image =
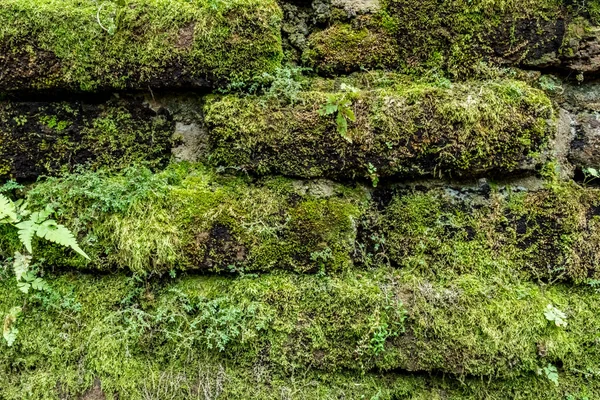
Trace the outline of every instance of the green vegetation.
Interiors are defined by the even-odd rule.
[[[173,144],[174,123],[163,115],[159,115],[143,104],[141,100],[113,100],[99,104],[84,104],[77,102],[0,102],[0,176],[22,179],[34,179],[43,174],[54,174],[66,171],[72,171],[76,165],[81,164],[91,167],[110,167],[118,169],[137,162],[153,168],[162,167],[168,162]]]
[[[332,94],[328,96],[327,101],[318,112],[320,116],[325,116],[335,114],[335,118],[338,131],[343,138],[352,143],[352,139],[347,135],[348,131],[348,122],[355,122],[356,118],[352,108],[352,102],[357,97],[359,92],[358,89],[352,87],[348,87],[343,83],[341,89],[346,91],[346,93]]]
[[[139,0],[119,1],[67,0],[58,2],[51,0],[6,0],[0,7],[0,89],[9,90],[64,88],[87,91],[105,88],[126,88],[211,86],[233,81],[246,81],[253,76],[272,71],[280,64],[282,53],[279,27],[282,14],[276,2],[269,0],[244,0],[224,1],[202,0]]]
[[[368,18],[360,18],[355,26],[344,23],[335,24],[321,31],[317,31],[310,36],[307,50],[302,53],[302,62],[314,68],[317,72],[329,75],[336,73],[347,73],[362,69],[388,68],[393,70],[397,69],[399,61],[397,42],[393,35]]]
[[[359,16],[349,21],[345,16],[335,19],[326,29],[314,31],[308,38],[308,45],[302,55],[303,62],[324,74],[344,73],[366,69],[382,68],[420,75],[427,71],[436,70],[454,78],[461,79],[481,75],[485,64],[494,65],[559,66],[573,55],[573,44],[568,40],[583,24],[598,23],[598,1],[576,2],[557,0],[474,0],[445,1],[431,0],[384,0],[380,11],[375,14]]]
[[[64,178],[53,178],[37,185],[29,192],[29,200],[33,206],[53,205],[61,221],[79,235],[81,245],[92,258],[91,263],[79,258],[68,258],[58,249],[49,246],[42,250],[47,265],[81,267],[99,269],[126,268],[139,273],[151,272],[163,273],[173,269],[198,269],[216,271],[265,271],[275,269],[288,269],[300,272],[315,271],[313,260],[320,254],[327,254],[326,260],[322,260],[327,271],[344,269],[350,266],[356,233],[357,220],[366,206],[366,193],[360,188],[353,189],[327,182],[320,184],[296,182],[281,178],[273,178],[254,183],[245,178],[220,176],[205,167],[180,164],[171,166],[165,172],[154,174],[143,168],[129,168],[122,173],[110,175],[102,171],[68,175]],[[8,242],[3,250],[10,249],[16,238],[7,237]]]
[[[568,280],[583,283],[591,279],[600,277],[597,267],[599,217],[598,208],[600,201],[599,192],[595,189],[583,189],[574,185],[563,184],[547,189],[529,193],[493,192],[486,196],[473,194],[466,196],[457,191],[436,189],[426,192],[402,192],[395,196],[381,215],[370,221],[376,233],[375,238],[385,237],[384,250],[379,250],[376,262],[388,261],[399,268],[417,269],[423,273],[439,279],[470,273],[480,276],[503,276],[505,280],[515,276],[550,283],[562,280]],[[371,249],[378,241],[366,238]]]
[[[598,297],[592,290],[554,286],[541,290],[536,284],[480,278],[467,274],[441,284],[407,271],[379,268],[364,272],[351,272],[323,277],[289,274],[273,274],[233,279],[225,277],[182,277],[173,281],[143,282],[117,274],[102,277],[69,273],[49,277],[57,293],[54,297],[42,293],[27,305],[29,311],[19,318],[19,338],[11,348],[1,343],[0,394],[5,399],[18,398],[26,390],[32,398],[59,398],[60,393],[80,394],[100,381],[105,395],[131,399],[144,398],[144,393],[167,390],[184,399],[204,384],[214,389],[220,374],[224,398],[238,398],[246,390],[245,398],[269,398],[267,387],[294,386],[289,377],[298,375],[291,398],[301,398],[311,393],[321,399],[345,391],[372,396],[381,391],[382,399],[397,396],[423,396],[446,389],[460,398],[474,398],[488,392],[487,398],[503,398],[498,391],[504,390],[518,398],[561,398],[567,394],[597,396],[598,350],[588,342],[598,335]],[[568,315],[569,325],[561,329],[548,324],[543,312],[548,303],[556,304]],[[0,311],[23,298],[9,281],[1,280]],[[446,372],[443,378],[378,373],[391,369]],[[551,371],[559,376],[558,387],[548,380],[553,376],[536,375],[550,364],[562,366]],[[453,376],[463,377],[464,387]],[[351,382],[360,384],[351,389]]]
[[[18,229],[18,236],[21,243],[25,248],[27,252],[23,254],[17,250],[14,254],[13,268],[19,290],[27,295],[31,289],[39,291],[50,291],[50,287],[42,278],[38,277],[36,271],[31,265],[33,249],[32,240],[34,236],[70,248],[89,260],[87,255],[79,246],[72,232],[64,226],[49,218],[53,211],[48,205],[43,211],[32,212],[22,199],[14,202],[0,193],[0,225],[9,225]],[[12,346],[19,332],[15,325],[18,317],[22,311],[22,307],[16,306],[10,309],[4,320],[3,331],[3,336],[8,346]]]
[[[495,276],[552,284],[561,281],[585,283],[600,279],[597,263],[600,242],[598,209],[600,202],[599,190],[563,183],[555,183],[546,189],[529,192],[494,190],[487,194],[438,189],[416,190],[386,187],[369,192],[364,186],[351,187],[324,181],[308,182],[282,178],[253,179],[219,174],[212,169],[200,165],[174,164],[158,174],[137,166],[117,174],[104,171],[76,173],[40,182],[27,192],[31,207],[42,208],[49,204],[56,210],[57,220],[74,231],[92,262],[79,257],[69,257],[53,246],[40,246],[39,253],[48,266],[108,270],[123,268],[139,273],[163,273],[175,270],[207,270],[215,272],[241,274],[279,270],[326,273],[382,265],[418,271],[431,279],[452,278],[467,273],[485,278]],[[10,256],[20,245],[17,236],[8,232],[2,239],[3,255]],[[387,193],[385,206],[377,200],[379,193]],[[374,180],[378,171],[372,171]]]
[[[277,174],[309,178],[319,177],[349,179],[371,177],[374,166],[379,177],[432,175],[439,176],[463,176],[516,171],[529,162],[540,162],[539,155],[553,131],[553,106],[544,93],[521,82],[512,80],[480,81],[442,85],[424,82],[412,82],[402,77],[393,77],[387,87],[353,92],[343,91],[339,92],[307,91],[300,93],[303,101],[292,104],[272,100],[268,101],[258,96],[216,96],[208,100],[205,110],[211,144],[211,162],[217,165],[237,168],[260,175]],[[319,117],[321,107],[326,111],[320,114],[336,113],[336,118]],[[327,85],[318,81],[315,85]]]
[[[0,316],[4,316],[0,352],[0,400],[362,399],[367,400],[587,400],[600,398],[600,193],[598,168],[570,165],[576,151],[596,158],[593,138],[599,126],[590,113],[598,107],[597,85],[578,88],[597,68],[599,0],[415,0],[283,2],[272,0],[5,0],[0,5],[0,179],[0,231]]]

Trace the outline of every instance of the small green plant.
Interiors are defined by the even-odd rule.
[[[319,269],[319,275],[325,275],[325,270],[326,264],[334,258],[331,248],[327,247],[320,251],[311,252],[310,257],[311,261],[316,262]]]
[[[544,75],[539,78],[538,83],[541,89],[554,94],[563,94],[564,90],[559,79],[554,76],[550,75]]]
[[[387,339],[391,334],[386,323],[385,323],[378,326],[373,333],[370,344],[371,344],[371,349],[374,355],[378,355],[384,351],[385,347],[385,343]]]
[[[557,327],[566,327],[567,325],[566,319],[566,315],[560,310],[551,304],[547,304],[544,314],[547,320],[554,323]]]
[[[559,377],[558,372],[556,367],[551,364],[546,365],[548,366],[538,369],[538,374],[545,376],[546,378],[552,382],[557,386],[558,386],[559,382]]]
[[[268,73],[264,73],[259,80],[259,86],[263,87],[264,98],[268,100],[271,99],[284,100],[290,104],[294,104],[302,100],[300,94],[306,80],[302,74],[310,69],[301,67],[291,66],[284,66],[276,69],[272,74]],[[256,91],[251,88],[251,92]]]
[[[3,328],[3,336],[8,346],[12,346],[17,337],[18,332],[18,328],[16,326],[16,322],[18,317],[22,311],[22,307],[12,307],[8,314],[5,316]]]
[[[596,279],[588,279],[587,283],[596,293],[600,293],[600,280]]]
[[[30,212],[27,202],[23,200],[13,201],[0,193],[0,224],[10,225],[16,228],[20,242],[25,247],[26,253],[16,251],[13,258],[13,269],[19,290],[27,294],[32,289],[36,291],[50,291],[50,287],[44,279],[38,276],[36,266],[31,264],[33,251],[32,242],[34,236],[53,242],[72,249],[89,260],[87,255],[79,246],[74,236],[70,230],[49,217],[54,212],[50,206],[46,206],[44,211]],[[17,317],[21,312],[21,308],[13,307],[5,317],[3,335],[9,347],[14,343],[18,330],[16,326]]]
[[[18,116],[13,118],[17,125],[18,126],[24,126],[27,122],[27,118],[24,116]]]
[[[367,175],[371,180],[373,187],[377,187],[377,186],[379,182],[379,177],[377,173],[377,169],[372,163],[368,163],[367,168]]]
[[[597,169],[590,167],[586,168],[583,168],[582,171],[584,175],[584,179],[583,184],[587,184],[596,179],[600,178],[600,173]]]
[[[98,6],[96,15],[96,19],[99,26],[111,36],[116,33],[122,19],[123,13],[127,4],[126,0],[116,0],[112,1],[103,2]],[[105,24],[103,24],[102,19],[102,15],[105,10],[108,12],[108,16],[105,19]]]
[[[384,307],[385,313],[382,314],[382,318],[373,317],[373,324],[370,331],[370,338],[368,347],[371,354],[377,356],[385,351],[385,343],[390,338],[397,337],[405,332],[405,323],[407,316],[407,312],[401,300],[392,298],[386,293],[386,301]]]
[[[355,122],[356,118],[352,108],[353,100],[358,96],[358,89],[342,83],[341,87],[342,93],[336,93],[328,95],[327,101],[318,112],[322,116],[326,116],[335,114],[335,118],[338,132],[341,136],[349,142],[352,143],[352,139],[348,135],[348,121]]]

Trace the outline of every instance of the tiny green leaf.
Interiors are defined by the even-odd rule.
[[[38,224],[32,220],[26,220],[28,221],[23,221],[15,225],[19,229],[18,234],[19,238],[29,253],[33,253],[32,248],[32,239],[38,228]]]

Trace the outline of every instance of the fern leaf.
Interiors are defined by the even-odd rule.
[[[50,287],[46,282],[44,279],[38,277],[31,282],[31,286],[34,290],[41,291],[46,291],[46,292],[50,291]]]
[[[6,341],[8,346],[12,346],[17,337],[18,330],[15,326],[18,317],[22,311],[21,307],[13,307],[5,317],[3,327],[3,336]]]
[[[26,294],[28,294],[31,287],[31,284],[27,282],[18,282],[17,285],[18,289],[22,292]]]
[[[30,254],[32,254],[32,239],[37,230],[39,226],[38,224],[31,220],[27,220],[19,223],[15,225],[18,229],[18,234],[19,238]]]
[[[76,239],[71,231],[66,227],[57,223],[52,220],[48,220],[39,226],[36,232],[37,236],[72,249],[84,257],[89,260],[89,257],[79,246]]]
[[[16,212],[15,204],[9,199],[5,195],[0,194],[0,220],[3,220],[7,218],[10,220],[7,222],[15,222],[18,220]]]
[[[31,260],[31,256],[21,254],[20,252],[15,252],[15,255],[13,264],[13,268],[17,281],[21,281],[26,274],[28,273]]]

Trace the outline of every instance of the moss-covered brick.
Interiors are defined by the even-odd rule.
[[[50,203],[57,210],[56,217],[76,233],[84,250],[92,256],[91,262],[57,247],[37,243],[35,252],[50,266],[104,270],[127,269],[139,273],[162,274],[171,270],[198,270],[229,274],[289,270],[301,273],[325,273],[333,271],[360,270],[383,264],[400,269],[419,270],[424,276],[448,279],[467,273],[486,278],[491,276],[518,277],[524,281],[567,282],[580,285],[600,278],[598,254],[600,246],[600,192],[593,188],[582,188],[572,184],[553,184],[546,188],[529,191],[506,189],[467,189],[463,191],[451,188],[414,189],[386,187],[370,191],[360,186],[346,186],[326,181],[300,181],[277,177],[254,181],[250,178],[221,175],[201,165],[173,164],[164,171],[155,174],[144,168],[131,167],[118,174],[108,174],[104,171],[79,173],[39,182],[28,193],[32,209],[40,209]],[[20,246],[15,230],[4,227],[0,245],[3,257],[10,257]]]
[[[273,177],[253,184],[248,178],[222,177],[207,168],[179,163],[156,175],[143,168],[129,168],[123,173],[110,176],[102,172],[70,175],[64,178],[49,179],[29,192],[31,204],[38,208],[49,202],[55,205],[61,220],[79,234],[82,247],[93,257],[90,263],[79,256],[66,257],[63,249],[56,247],[40,247],[40,255],[48,265],[104,269],[125,268],[140,273],[163,273],[172,269],[195,269],[236,273],[282,269],[304,272],[343,270],[351,266],[355,243],[357,222],[366,206],[367,194],[361,187],[351,188],[327,182],[302,182]]]
[[[290,104],[281,101],[253,96],[218,96],[208,99],[205,111],[211,146],[210,162],[220,166],[235,167],[256,174],[280,174],[307,178],[324,177],[338,179],[369,179],[375,181],[381,177],[440,176],[475,176],[487,173],[505,173],[531,168],[540,162],[540,154],[554,130],[554,112],[550,101],[544,93],[522,82],[510,80],[476,81],[465,83],[425,83],[396,78],[387,88],[354,91],[351,87],[333,92],[309,91],[300,94],[301,101]],[[348,126],[346,133],[340,127],[339,118],[345,118]],[[321,110],[340,106],[328,115],[321,115]],[[354,114],[355,121],[340,114],[349,110]]]
[[[598,255],[600,244],[599,218],[600,194],[597,189],[583,189],[575,185],[566,184],[531,192],[492,191],[485,195],[442,189],[433,189],[424,191],[404,190],[393,196],[382,212],[376,210],[374,218],[369,220],[369,238],[365,238],[365,260],[367,264],[387,261],[399,268],[417,269],[433,277],[451,277],[467,273],[482,276],[502,276],[550,282],[565,281],[584,283],[600,278]],[[378,245],[378,253],[372,250]]]
[[[247,80],[256,75],[271,71],[279,65],[282,55],[280,29],[281,11],[274,0],[257,0],[211,1],[205,0],[137,0],[97,2],[92,0],[67,0],[58,2],[51,0],[7,0],[0,5],[0,89],[11,90],[63,89],[89,91],[101,89],[164,87],[203,87]]]
[[[466,75],[478,65],[480,61],[523,63],[540,58],[549,53],[557,52],[561,46],[565,28],[565,17],[566,11],[561,0],[491,1],[444,1],[442,5],[436,0],[414,1],[388,0],[387,5],[387,12],[397,20],[397,32],[401,56],[407,68],[424,66],[429,67],[441,66],[457,76]]]
[[[362,15],[348,22],[346,18],[335,20],[323,29],[314,31],[309,37],[302,58],[307,65],[322,73],[357,71],[362,68],[381,67],[419,74],[428,70],[443,71],[456,78],[461,79],[482,73],[485,69],[484,65],[507,65],[537,67],[556,67],[578,71],[596,71],[598,67],[595,62],[590,62],[590,49],[571,40],[573,31],[582,25],[582,20],[588,25],[593,25],[597,6],[594,1],[587,4],[560,0],[492,1],[384,0],[380,10],[370,15]],[[597,33],[592,33],[589,42],[597,42]],[[585,42],[579,34],[578,41]]]
[[[308,48],[302,55],[303,63],[313,68],[318,72],[323,74],[346,73],[364,69],[385,68],[396,69],[399,64],[399,56],[395,37],[388,31],[384,29],[367,17],[363,17],[351,24],[345,23],[335,24],[310,36]]]
[[[166,115],[158,114],[138,100],[121,101],[117,99],[102,103],[68,102],[0,102],[0,176],[21,179],[34,179],[40,175],[70,171],[78,164],[86,165],[90,167],[105,167],[122,168],[134,162],[142,163],[150,167],[162,167],[168,162],[171,153],[174,124]]]
[[[274,388],[289,385],[291,375],[298,390],[292,398],[331,398],[331,392],[374,396],[380,391],[380,398],[430,398],[426,394],[459,399],[503,398],[540,399],[562,399],[568,394],[597,398],[599,353],[597,344],[600,322],[596,313],[600,300],[593,290],[557,286],[544,288],[501,278],[480,279],[468,274],[442,283],[413,273],[378,267],[370,271],[322,277],[291,274],[273,274],[235,279],[220,277],[184,277],[162,282],[143,282],[118,274],[99,276],[72,274],[46,277],[54,287],[51,292],[26,297],[4,271],[0,286],[0,311],[4,313],[14,305],[26,305],[16,323],[18,337],[12,348],[0,341],[0,394],[4,399],[39,398],[55,399],[101,391],[109,398],[132,399],[148,398],[149,393],[180,399],[189,398],[200,388],[209,393],[222,392],[222,398],[272,398]],[[567,327],[556,327],[543,313],[549,303],[566,313]],[[559,386],[553,383],[540,371],[549,364],[557,367]]]

